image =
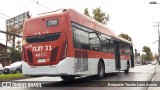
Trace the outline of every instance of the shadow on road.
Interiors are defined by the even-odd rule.
[[[89,86],[94,87],[102,87],[106,85],[104,82],[105,81],[109,78],[114,77],[116,77],[120,74],[118,73],[112,73],[108,74],[105,74],[105,77],[102,79],[101,80],[97,79],[97,77],[96,76],[92,76],[86,77],[76,78],[75,80],[71,81],[57,81],[52,83],[46,84],[44,84],[43,87],[91,87]]]

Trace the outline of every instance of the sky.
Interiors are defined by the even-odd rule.
[[[122,33],[128,34],[132,38],[134,47],[137,48],[138,52],[142,52],[143,45],[144,46],[149,46],[154,54],[157,53],[158,49],[158,43],[156,42],[158,39],[158,31],[157,27],[152,27],[157,24],[156,22],[160,21],[160,4],[157,4],[153,5],[148,3],[153,0],[1,0],[0,1],[0,13],[6,14],[7,16],[12,17],[16,16],[24,12],[29,11],[30,11],[30,14],[34,15],[45,12],[52,11],[62,8],[66,9],[71,8],[83,14],[84,8],[88,8],[90,13],[92,13],[92,9],[96,8],[97,7],[101,7],[102,11],[109,15],[110,16],[110,20],[106,26],[107,27],[111,29],[114,33],[118,35]],[[1,14],[0,15],[0,30],[6,31],[6,27],[5,25],[6,19],[10,19],[9,18]],[[6,44],[5,43],[5,36],[4,34],[0,34],[0,43]],[[156,1],[160,3],[160,0],[156,0]],[[38,1],[38,5],[36,2]]]

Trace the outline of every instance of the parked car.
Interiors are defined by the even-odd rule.
[[[6,66],[4,67],[3,72],[4,74],[17,73],[22,73],[22,61],[18,61],[11,64],[12,65]]]
[[[146,62],[142,62],[142,65],[147,65],[147,63]]]
[[[4,73],[3,72],[3,67],[1,63],[0,64],[0,74]]]
[[[150,60],[145,62],[148,64],[152,64],[152,62],[151,61],[153,60]]]
[[[152,61],[152,65],[156,65],[157,63],[157,61]]]

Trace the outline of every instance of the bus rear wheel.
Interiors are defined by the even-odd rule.
[[[71,81],[75,79],[75,76],[61,76],[61,78],[65,81]]]
[[[101,61],[99,61],[98,66],[98,79],[102,79],[103,78],[105,74],[105,70],[104,63]]]

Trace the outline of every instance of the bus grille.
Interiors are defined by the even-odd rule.
[[[48,34],[43,36],[32,36],[26,37],[26,41],[29,43],[33,43],[42,42],[53,41],[59,39],[61,33],[56,33],[52,34]]]
[[[30,63],[33,63],[33,59],[32,52],[28,50],[27,49],[28,59]]]
[[[57,47],[53,49],[52,50],[50,60],[52,62],[56,60],[57,55],[58,51],[58,47]]]

